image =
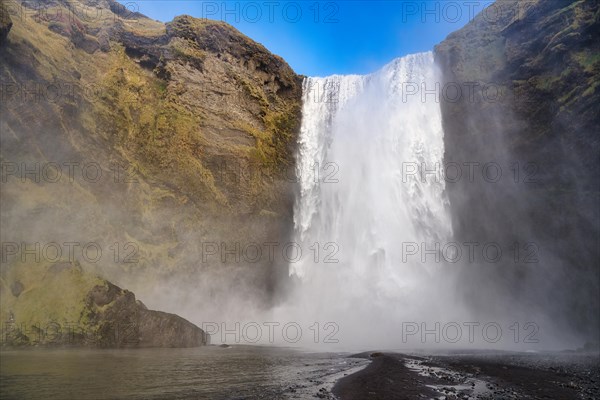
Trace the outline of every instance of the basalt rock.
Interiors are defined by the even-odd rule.
[[[463,28],[453,33],[435,49],[435,56],[443,76],[442,86],[449,88],[462,87],[462,98],[451,91],[441,101],[445,139],[445,162],[465,167],[466,163],[480,163],[475,180],[464,178],[445,184],[452,208],[454,230],[458,240],[483,243],[499,243],[510,261],[499,265],[488,265],[468,272],[465,283],[486,281],[525,303],[536,304],[548,310],[548,298],[553,302],[551,320],[559,320],[581,332],[598,332],[599,259],[600,216],[599,212],[600,150],[600,22],[598,1],[580,0],[571,2],[555,1],[498,1]],[[482,177],[481,168],[487,163],[494,163],[501,168],[502,179],[492,182]],[[516,243],[523,250],[514,262]],[[484,304],[486,299],[472,299],[471,304]]]
[[[34,269],[35,275],[16,269],[5,271],[4,277],[8,279],[19,277],[27,280],[25,285],[16,279],[10,286],[10,292],[2,285],[0,293],[3,306],[3,331],[1,342],[2,346],[77,346],[117,348],[126,347],[195,347],[210,344],[210,337],[204,331],[188,321],[176,315],[147,309],[131,292],[84,271],[79,263],[59,262],[41,267],[28,265]]]

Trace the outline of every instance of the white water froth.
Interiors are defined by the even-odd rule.
[[[339,254],[355,267],[355,272],[362,272],[367,263],[357,264],[357,257],[378,255],[386,258],[385,265],[397,264],[399,244],[405,242],[439,242],[450,237],[451,227],[444,191],[444,180],[439,177],[422,181],[420,176],[410,173],[415,166],[425,165],[430,167],[441,164],[444,150],[440,107],[437,101],[423,102],[420,95],[405,96],[402,91],[404,84],[435,86],[436,76],[432,53],[422,53],[398,59],[374,74],[365,76],[333,76],[326,78],[307,78],[304,83],[303,116],[299,146],[298,171],[301,193],[295,209],[296,238],[301,242],[334,242],[339,245],[348,245]],[[309,263],[292,263],[291,273],[303,277],[315,266]]]
[[[399,345],[400,325],[403,321],[422,321],[448,316],[442,304],[448,299],[439,290],[446,274],[440,273],[441,264],[421,262],[420,256],[403,257],[403,247],[410,243],[420,246],[447,243],[452,233],[443,178],[430,176],[424,182],[419,175],[408,173],[416,166],[425,165],[430,168],[442,162],[444,150],[440,103],[432,96],[423,101],[420,95],[407,96],[403,92],[406,84],[433,87],[438,80],[432,52],[401,57],[374,74],[307,78],[304,83],[303,115],[296,172],[300,178],[300,194],[295,207],[295,241],[301,245],[304,255],[299,261],[290,263],[288,272],[301,280],[292,305],[285,305],[286,314],[309,320],[333,321],[339,325],[341,336],[363,345],[367,336],[377,344]]]

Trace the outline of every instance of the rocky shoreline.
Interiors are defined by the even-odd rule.
[[[364,399],[414,399],[435,398],[458,399],[590,399],[600,397],[600,367],[598,352],[574,352],[522,353],[481,351],[422,356],[411,354],[372,352],[363,353],[351,356],[367,358],[372,361],[365,369],[340,379],[331,392],[341,400]]]

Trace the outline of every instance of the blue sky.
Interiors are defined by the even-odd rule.
[[[400,0],[376,1],[349,0],[345,1],[251,1],[150,0],[119,0],[123,4],[152,18],[165,22],[172,20],[175,15],[187,14],[192,16],[226,21],[254,40],[261,43],[272,52],[283,57],[297,73],[312,76],[322,76],[334,74],[368,73],[378,69],[395,58],[412,53],[431,50],[450,33],[465,25],[475,15],[489,5],[492,1],[444,0],[404,1]]]

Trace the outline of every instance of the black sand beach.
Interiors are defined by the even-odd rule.
[[[430,399],[434,398],[461,399],[600,399],[600,362],[598,353],[500,353],[486,352],[465,354],[455,353],[423,357],[416,355],[374,352],[355,355],[352,357],[363,357],[372,359],[371,364],[363,370],[339,380],[333,389],[334,395],[343,400],[364,399]]]

